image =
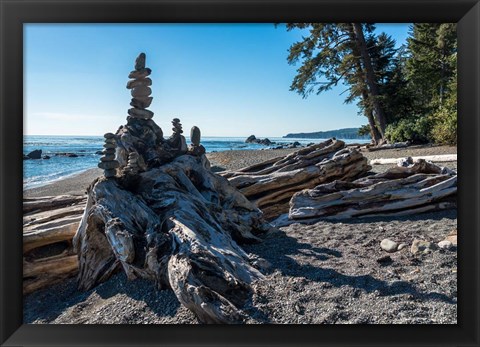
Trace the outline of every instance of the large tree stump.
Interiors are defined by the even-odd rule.
[[[456,208],[457,176],[455,172],[420,159],[415,162],[407,160],[400,162],[398,167],[392,168],[383,173],[366,177],[350,182],[338,180],[296,193],[290,201],[290,209],[288,217],[290,220],[301,221],[320,219],[342,219],[354,217],[382,216],[391,215],[398,216],[452,208]]]
[[[324,142],[294,152],[283,158],[277,158],[233,172],[227,172],[222,174],[250,200],[262,210],[267,219],[273,219],[279,215],[288,212],[290,200],[293,194],[303,189],[312,188],[320,184],[337,180],[352,180],[366,174],[371,168],[368,164],[368,160],[358,150],[351,148],[345,148],[345,143],[339,140],[331,139]]]
[[[81,223],[74,240],[80,263],[79,283],[81,289],[88,289],[105,280],[120,266],[130,278],[140,277],[154,280],[160,288],[171,288],[181,303],[193,311],[202,322],[213,323],[233,323],[242,321],[241,308],[251,290],[250,283],[263,276],[252,264],[255,259],[249,257],[236,242],[255,242],[260,240],[254,235],[267,231],[269,227],[262,218],[262,213],[224,178],[211,172],[205,156],[182,155],[171,162],[139,174],[132,180],[124,178],[109,179],[101,178],[89,188],[87,206]]]

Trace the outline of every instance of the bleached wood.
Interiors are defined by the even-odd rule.
[[[417,156],[411,157],[415,161],[421,159],[433,162],[448,162],[457,161],[457,154],[446,154],[442,155],[435,155]],[[399,158],[381,158],[377,159],[374,159],[370,160],[370,165],[387,164],[395,164],[398,162]]]
[[[340,219],[356,217],[391,215],[404,215],[454,207],[457,188],[457,174],[446,170],[431,163],[420,160],[407,167],[396,167],[382,173],[359,179],[353,182],[336,181],[318,186],[313,189],[307,189],[295,194],[290,202],[289,220],[301,220],[318,218],[327,219]],[[284,220],[279,219],[278,223],[285,224]]]
[[[289,206],[289,201],[293,194],[303,189],[312,188],[319,184],[337,179],[350,180],[363,175],[370,170],[367,160],[360,152],[352,148],[345,148],[345,142],[338,140],[331,139],[326,141],[300,150],[290,154],[283,158],[272,160],[245,168],[238,171],[221,173],[250,200],[256,204],[263,212],[267,219],[272,219],[283,213],[288,212]]]
[[[33,249],[58,242],[65,241],[71,241],[76,232],[80,222],[81,216],[69,216],[40,225],[36,225],[35,227],[24,229],[23,238],[23,252],[25,253],[30,251]]]
[[[182,155],[168,163],[141,173],[132,181],[124,177],[116,179],[100,179],[92,185],[88,192],[87,206],[74,240],[74,246],[79,255],[79,287],[85,290],[106,279],[120,266],[129,278],[141,277],[155,281],[160,288],[171,288],[181,303],[193,311],[203,323],[239,323],[243,316],[241,309],[251,292],[250,283],[263,276],[252,264],[252,260],[236,242],[259,242],[256,234],[266,232],[271,227],[263,220],[261,212],[224,178],[211,172],[209,163],[205,156]]]
[[[38,198],[24,198],[23,207],[23,211],[24,215],[28,214],[28,213],[33,211],[38,212],[42,211],[51,210],[55,208],[64,207],[71,205],[80,203],[85,201],[86,197],[84,196],[64,195],[59,196],[50,196]]]

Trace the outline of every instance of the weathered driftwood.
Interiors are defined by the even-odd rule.
[[[409,146],[409,142],[397,142],[399,143],[387,144],[383,144],[379,146],[370,146],[368,147],[368,151],[376,151],[380,150],[391,149],[404,148]]]
[[[85,196],[64,195],[60,196],[49,196],[37,198],[23,198],[23,211],[24,215],[28,213],[35,212],[51,210],[55,208],[64,207],[71,205],[77,204],[81,203],[85,201]]]
[[[312,189],[304,190],[295,194],[290,201],[289,219],[297,221],[316,218],[337,219],[356,217],[392,215],[403,215],[456,207],[455,197],[457,189],[457,175],[450,170],[445,169],[423,160],[420,160],[408,166],[399,166],[382,173],[362,178],[353,182],[337,181],[320,185]]]
[[[27,294],[39,289],[55,284],[75,275],[78,271],[78,261],[72,247],[72,241],[80,222],[85,206],[86,196],[62,196],[58,197],[25,198],[24,203],[23,232],[23,293]]]
[[[320,184],[338,179],[347,180],[352,180],[363,175],[371,169],[365,157],[355,149],[345,147],[345,143],[339,140],[331,139],[321,143],[305,148],[290,154],[283,158],[277,158],[233,172],[227,172],[222,174],[250,200],[256,204],[263,212],[267,219],[272,219],[283,213],[287,212],[289,208],[289,201],[293,194],[303,189],[312,188]]]
[[[263,276],[252,264],[254,260],[248,256],[236,242],[257,242],[256,233],[265,232],[270,226],[263,220],[261,212],[224,178],[211,172],[205,156],[182,155],[172,161],[129,178],[125,176],[113,179],[102,178],[89,188],[87,206],[74,241],[75,248],[79,255],[80,268],[79,281],[80,288],[87,289],[106,279],[120,266],[130,278],[140,277],[154,280],[160,288],[171,288],[180,302],[194,312],[203,323],[233,323],[242,321],[241,307],[251,291],[250,282]]]
[[[421,159],[422,159],[433,162],[446,162],[457,161],[457,154],[447,154],[443,155],[439,155],[421,156],[416,156],[410,158],[414,161]],[[377,159],[372,159],[370,162],[371,165],[386,164],[395,164],[398,162],[398,158],[381,158]]]
[[[58,256],[54,256],[34,261],[28,261],[24,259],[23,266],[23,293],[27,294],[39,289],[61,282],[70,277],[74,276],[78,271],[78,256],[70,253],[66,252]]]

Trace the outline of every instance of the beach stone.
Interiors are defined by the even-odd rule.
[[[430,242],[422,240],[416,239],[415,239],[412,244],[410,250],[412,254],[425,253],[427,253],[435,248],[434,244]]]
[[[200,146],[201,134],[200,130],[197,126],[193,126],[191,129],[190,137],[192,145],[196,146]]]
[[[131,99],[130,105],[136,108],[142,109],[146,108],[150,106],[153,99],[153,97],[137,97]]]
[[[152,80],[149,78],[143,78],[141,79],[137,79],[128,81],[127,84],[126,88],[128,89],[132,89],[139,86],[147,86],[147,87],[152,85]]]
[[[182,153],[186,153],[188,150],[188,148],[185,137],[184,136],[180,136],[181,142],[180,146],[180,150]]]
[[[113,138],[109,138],[111,139],[107,139],[103,142],[107,143],[116,144],[116,140]]]
[[[442,241],[441,241],[437,244],[440,249],[447,249],[447,250],[452,248],[453,246],[452,242],[448,241],[449,240],[444,240]]]
[[[27,154],[27,157],[31,159],[41,159],[42,151],[40,148],[39,150],[35,150]]]
[[[449,241],[453,244],[451,245],[457,246],[457,229],[454,229],[445,239],[445,240]]]
[[[380,247],[385,251],[391,253],[397,251],[398,247],[398,243],[389,239],[383,239],[380,244]]]
[[[115,169],[108,169],[104,171],[104,175],[106,178],[110,178],[115,176],[116,175],[116,171],[118,170]]]
[[[151,88],[146,86],[140,86],[136,87],[131,90],[131,94],[134,98],[137,97],[148,97],[152,92]]]
[[[143,69],[145,69],[146,60],[146,56],[145,53],[140,53],[138,57],[136,58],[135,65],[135,70],[139,71]]]
[[[106,170],[111,169],[115,169],[119,167],[120,165],[118,161],[111,161],[107,162],[100,162],[98,165],[99,168]]]
[[[113,138],[116,136],[112,133],[106,133],[102,136],[104,136],[104,138],[109,139]]]
[[[110,143],[105,143],[103,146],[104,148],[109,149],[114,149],[116,148],[116,144]]]
[[[111,161],[115,160],[115,155],[113,154],[109,154],[107,155],[106,155],[100,158],[100,159],[102,162]]]
[[[116,151],[115,148],[107,148],[102,151],[100,151],[100,154],[104,154],[107,155],[111,154],[115,154]]]
[[[128,110],[128,114],[133,117],[137,118],[146,119],[150,119],[152,118],[154,114],[153,112],[149,110],[144,110],[135,108],[131,108]]]
[[[147,68],[144,68],[144,69],[132,71],[127,77],[133,79],[144,78],[150,75],[151,73],[151,69]]]
[[[397,249],[399,251],[405,248],[406,246],[407,248],[407,244],[403,243],[399,244],[399,245]]]

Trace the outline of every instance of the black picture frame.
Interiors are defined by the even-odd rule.
[[[0,0],[1,30],[1,54],[0,183],[1,262],[0,267],[0,343],[4,346],[187,346],[356,346],[360,345],[433,346],[479,346],[479,286],[480,280],[479,257],[480,207],[479,203],[480,149],[480,5],[478,0],[383,0],[329,0],[306,1],[282,0],[262,1],[190,0],[127,1],[9,0]],[[22,204],[23,64],[23,24],[51,22],[66,23],[189,22],[307,22],[458,22],[458,62],[459,66],[458,119],[459,136],[458,151],[459,182],[458,187],[459,270],[458,307],[458,325],[358,325],[354,326],[286,325],[251,326],[159,325],[148,326],[96,325],[22,325]]]

